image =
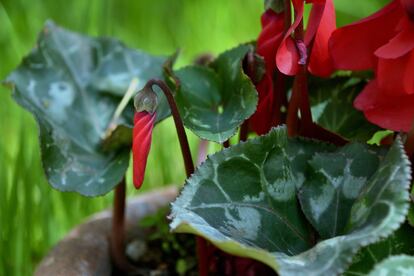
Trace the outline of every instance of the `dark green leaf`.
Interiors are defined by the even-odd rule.
[[[356,143],[357,144],[349,144],[332,153],[319,153],[314,155],[308,162],[314,173],[308,175],[302,187],[299,197],[305,214],[315,229],[317,229],[322,239],[331,238],[343,234],[348,219],[350,214],[352,205],[359,195],[361,190],[377,169],[380,161],[380,156],[377,151],[364,145]]]
[[[365,275],[371,271],[376,264],[388,257],[395,255],[403,254],[414,255],[414,229],[407,224],[403,224],[400,228],[389,237],[374,244],[368,246],[360,250],[356,256],[354,257],[352,265],[348,269],[345,274],[346,276],[361,275]]]
[[[367,82],[347,77],[336,77],[328,80],[324,79],[311,78],[309,82],[309,92],[312,109],[313,118],[319,125],[348,139],[352,140],[365,142],[370,139],[375,132],[380,128],[369,123],[365,118],[362,112],[356,110],[353,106],[353,102],[355,98],[362,90]]]
[[[99,39],[95,42],[99,44],[104,55],[99,62],[99,66],[94,73],[90,81],[91,88],[98,90],[101,93],[108,93],[119,97],[123,97],[132,79],[137,77],[138,81],[137,92],[141,90],[149,79],[163,79],[163,66],[166,61],[172,63],[176,60],[171,60],[164,57],[156,57],[148,54],[142,51],[126,48],[123,44],[116,40],[112,39]],[[158,122],[170,115],[170,110],[166,99],[164,95],[158,87],[154,87],[154,91],[157,93],[158,99],[157,115],[156,122]]]
[[[247,52],[253,48],[249,45],[243,45],[226,52],[222,54],[214,61],[210,65],[210,67],[204,67],[195,65],[186,67],[175,72],[181,84],[176,96],[177,103],[183,118],[185,126],[190,129],[201,138],[221,143],[225,141],[233,135],[244,120],[251,116],[254,112],[257,104],[257,93],[253,85],[247,76],[243,73],[242,66],[242,60]]]
[[[414,256],[400,255],[398,256],[393,256],[387,259],[375,267],[367,276],[397,276],[395,275],[402,276],[410,276],[414,275]]]
[[[286,128],[273,129],[269,134],[231,147],[209,157],[187,182],[179,198],[173,203],[171,228],[175,231],[193,233],[203,236],[220,248],[234,254],[253,258],[266,263],[282,275],[332,275],[344,271],[357,250],[392,234],[404,220],[408,209],[409,163],[399,138],[383,158],[382,149],[374,150],[370,147],[357,144],[339,148],[311,140],[296,138],[287,138]],[[358,183],[348,183],[344,185],[331,185],[340,189],[350,186],[357,190],[343,193],[346,200],[350,193],[355,200],[347,214],[338,214],[347,222],[341,225],[343,235],[320,241],[312,247],[312,234],[303,215],[296,199],[297,191],[311,194],[312,198],[317,198],[322,206],[330,206],[333,197],[318,198],[314,193],[321,194],[317,189],[305,191],[309,186],[309,182],[323,171],[340,174],[339,166],[331,160],[334,153],[345,156],[351,167],[341,174],[350,174],[358,179]],[[327,178],[320,185],[326,185],[333,179]],[[354,155],[357,150],[362,150],[361,157]],[[334,198],[343,201],[343,196]],[[332,222],[332,217],[327,216],[327,220]],[[350,175],[344,175],[344,179],[349,179]]]
[[[152,59],[147,55],[128,49],[116,40],[86,37],[60,28],[49,21],[39,36],[37,46],[15,71],[10,74],[6,81],[13,86],[15,100],[33,114],[39,124],[43,166],[48,180],[52,186],[61,191],[74,191],[90,197],[107,193],[122,179],[128,166],[129,158],[129,148],[120,149],[103,152],[101,142],[110,121],[122,95],[127,88],[131,72],[138,75],[142,80],[150,76],[149,72],[139,75],[140,57],[144,65],[143,69],[154,68],[160,63],[158,58]],[[131,100],[118,123],[125,125],[132,125],[133,109]],[[125,61],[132,66],[130,71],[124,65]],[[120,56],[123,61],[114,61]],[[96,88],[102,89],[103,93]]]

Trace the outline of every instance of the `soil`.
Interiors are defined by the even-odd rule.
[[[145,229],[146,234],[144,239],[131,241],[127,247],[127,254],[132,262],[139,268],[139,272],[134,275],[145,276],[163,276],[172,275],[189,276],[198,275],[196,249],[196,239],[194,235],[184,234],[170,234],[167,217],[169,208],[161,208],[155,215],[147,216],[140,221],[139,226]],[[206,254],[209,260],[209,275],[216,275],[231,276],[236,275],[240,276],[247,275],[251,276],[256,275],[277,275],[274,271],[267,266],[254,260],[245,258],[237,257],[226,253],[207,243],[207,250]],[[122,274],[115,272],[112,274],[117,276]]]
[[[145,229],[145,239],[136,239],[128,243],[127,248],[127,254],[130,260],[140,270],[134,275],[145,276],[163,276],[172,275],[189,276],[198,275],[197,266],[197,259],[195,249],[196,247],[195,236],[187,234],[176,234],[170,233],[169,229],[167,216],[169,211],[168,207],[159,210],[156,214],[145,217],[137,225]],[[123,275],[115,270],[113,273],[114,276]]]

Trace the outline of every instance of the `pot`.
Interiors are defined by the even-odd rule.
[[[112,267],[109,246],[109,237],[111,230],[112,210],[106,210],[92,216],[80,225],[71,230],[69,234],[54,247],[40,263],[37,267],[35,273],[36,276],[59,275],[65,276],[92,275],[111,275],[112,271]],[[144,233],[138,226],[138,221],[144,217],[155,213],[161,208],[165,206],[175,199],[178,193],[177,187],[169,187],[163,189],[157,190],[129,199],[126,204],[125,224],[126,236],[127,241],[137,237],[143,237]]]

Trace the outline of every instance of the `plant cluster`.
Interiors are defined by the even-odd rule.
[[[132,148],[134,186],[139,189],[143,182],[153,129],[157,123],[171,115],[174,119],[188,177],[178,198],[171,204],[171,231],[197,234],[197,250],[200,275],[208,275],[217,262],[218,249],[236,256],[251,258],[263,263],[281,275],[360,275],[368,273],[375,275],[414,275],[412,216],[409,212],[412,174],[410,159],[414,158],[414,0],[394,0],[373,15],[341,28],[336,28],[334,0],[267,0],[261,20],[262,29],[256,41],[242,44],[213,58],[203,58],[202,62],[177,69],[173,66],[177,55],[158,57],[125,46],[115,39],[88,37],[68,31],[48,22],[39,37],[36,47],[6,80],[13,86],[15,100],[34,115],[39,125],[43,166],[50,185],[62,191],[74,191],[86,196],[102,195],[116,188],[112,249],[115,263],[126,270],[132,269],[124,258],[122,230],[125,189],[124,177]],[[222,150],[210,156],[195,168],[189,149],[184,127],[196,134],[202,140],[223,144]],[[223,274],[253,275],[259,268],[241,259],[232,262],[233,269],[219,272]],[[308,20],[303,20],[307,5],[311,8]]]

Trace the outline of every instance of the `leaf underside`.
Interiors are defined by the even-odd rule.
[[[13,86],[13,98],[23,107],[33,114],[39,126],[43,168],[49,182],[54,188],[63,191],[73,191],[88,196],[102,195],[108,192],[122,179],[128,166],[129,158],[129,147],[104,152],[101,145],[102,139],[115,110],[133,77],[138,77],[142,86],[149,77],[162,77],[162,63],[164,58],[152,57],[141,52],[129,49],[117,40],[108,38],[91,38],[62,29],[51,22],[47,22],[38,39],[36,47],[8,77],[5,81]],[[132,125],[133,109],[132,101],[123,113],[118,123],[128,128]]]
[[[242,61],[246,53],[253,47],[249,45],[241,45],[222,54],[207,67],[197,65],[185,67],[173,73],[179,78],[181,84],[175,97],[185,125],[201,138],[221,143],[233,136],[241,124],[254,113],[258,101],[257,94],[254,86],[248,77],[243,73],[242,66]]]
[[[386,154],[384,149],[358,144],[350,144],[341,148],[311,140],[296,138],[288,138],[285,127],[279,127],[268,134],[222,151],[209,157],[188,180],[180,196],[172,205],[172,219],[171,227],[174,231],[193,233],[203,236],[220,248],[230,253],[253,258],[266,263],[282,275],[330,275],[343,272],[351,261],[357,250],[392,234],[404,220],[408,207],[409,163],[404,153],[399,138]],[[314,225],[321,239],[313,246],[313,234],[308,223]],[[339,156],[339,161],[333,160],[333,156]]]

